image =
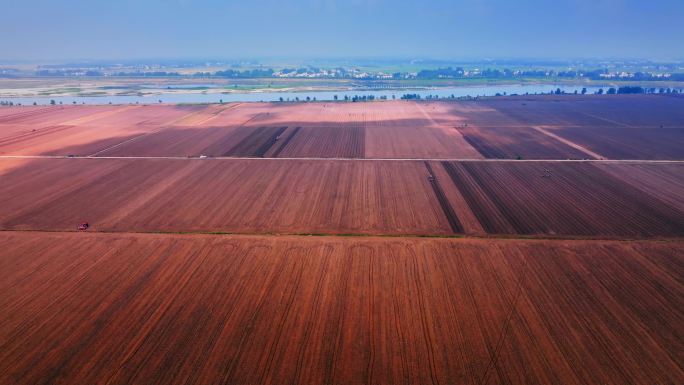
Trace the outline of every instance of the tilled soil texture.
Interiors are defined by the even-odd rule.
[[[0,384],[479,384],[684,384],[684,161],[684,98],[676,96],[546,95],[453,100],[314,103],[238,103],[207,105],[165,105],[0,107]],[[90,223],[86,231],[76,231],[82,222]]]
[[[567,95],[563,96],[532,96],[505,98],[495,98],[473,102],[471,107],[464,103],[455,103],[451,109],[452,115],[465,117],[458,129],[462,131],[466,139],[487,158],[511,158],[518,157],[533,159],[596,158],[621,159],[659,159],[684,160],[684,97],[667,95],[628,95],[584,96]]]
[[[656,95],[628,96],[551,96],[547,95],[463,101],[393,101],[366,103],[241,103],[214,105],[165,105],[6,107],[0,111],[0,155],[40,155],[149,156],[202,156],[324,158],[477,159],[481,158],[532,159],[684,159],[684,97]]]
[[[623,170],[628,165],[557,162],[448,162],[344,160],[221,159],[28,159],[18,167],[12,160],[0,160],[0,164],[10,162],[0,184],[0,229],[72,231],[80,221],[89,221],[95,231],[278,233],[391,234],[444,235],[470,233],[541,236],[610,238],[633,237],[678,237],[684,235],[684,208],[678,196],[684,196],[684,164],[657,164],[640,169],[649,188],[630,179],[615,176],[611,166]]]
[[[80,221],[90,221],[93,231],[196,232],[281,233],[427,234],[448,235],[453,232],[428,179],[429,174],[422,162],[329,161],[311,160],[182,159],[42,159],[30,161],[4,173],[0,187],[0,228],[20,230],[73,230]]]
[[[426,105],[410,102],[386,102],[382,103],[252,103],[217,105],[177,106],[169,105],[99,106],[61,106],[19,109],[8,107],[0,117],[0,155],[163,156],[194,156],[331,158],[481,158],[480,154],[465,141],[450,125],[460,117],[451,115],[443,104]]]
[[[623,237],[660,236],[684,236],[684,208],[681,203],[668,198],[670,194],[657,192],[657,186],[662,186],[674,194],[684,194],[684,164],[665,165],[679,170],[678,174],[658,175],[658,167],[652,168],[648,177],[654,188],[650,189],[639,188],[606,171],[614,167],[625,167],[620,164],[603,164],[599,167],[593,163],[543,162],[506,163],[488,162],[442,162],[454,185],[458,188],[486,232],[493,234],[533,234]]]
[[[36,108],[23,106],[21,112],[0,116],[0,155],[93,155],[112,147],[131,141],[172,124],[179,118],[202,109],[213,108],[205,106],[186,107],[182,106],[139,106],[57,106]]]
[[[681,242],[538,241],[451,239],[173,235],[41,234],[0,232],[0,307],[0,383],[174,384],[321,384],[325,383],[478,384],[674,384],[684,382],[681,364],[684,293]]]

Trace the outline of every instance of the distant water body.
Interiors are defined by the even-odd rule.
[[[49,104],[52,99],[57,103],[68,104],[127,104],[150,104],[162,102],[167,103],[200,103],[239,102],[268,102],[284,100],[306,100],[307,97],[321,101],[331,101],[336,96],[342,101],[346,95],[350,98],[356,95],[361,96],[373,95],[376,99],[384,96],[390,99],[394,98],[398,99],[404,94],[417,94],[424,98],[430,96],[442,98],[471,96],[472,97],[480,96],[536,94],[552,92],[559,88],[567,93],[581,92],[582,88],[586,88],[588,93],[593,93],[601,87],[606,91],[607,87],[575,85],[527,84],[523,85],[490,85],[451,87],[427,89],[352,90],[340,91],[315,91],[226,93],[207,91],[202,93],[190,92],[178,92],[166,94],[154,94],[141,96],[133,95],[75,96],[3,97],[0,93],[0,101],[10,101],[16,104],[31,105],[35,102],[40,105]]]

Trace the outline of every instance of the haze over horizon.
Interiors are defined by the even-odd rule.
[[[454,58],[637,58],[657,60],[683,59],[684,30],[680,26],[684,11],[684,2],[676,0],[646,2],[635,0],[570,0],[560,1],[524,0],[513,2],[501,0],[436,0],[424,4],[408,1],[371,0],[302,0],[285,3],[274,0],[236,1],[201,0],[89,2],[84,0],[51,1],[38,0],[33,2],[14,2],[3,4],[0,20],[9,39],[0,40],[0,60],[37,60],[170,58],[237,57],[397,57]]]

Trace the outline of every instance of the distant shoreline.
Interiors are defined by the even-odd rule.
[[[71,77],[59,78],[49,77],[20,77],[16,78],[0,78],[0,98],[87,97],[126,96],[159,96],[175,94],[201,94],[205,93],[236,94],[281,92],[285,93],[316,92],[371,92],[381,90],[392,90],[396,92],[426,90],[436,90],[455,87],[472,87],[530,85],[542,86],[549,85],[580,87],[604,87],[635,86],[661,88],[684,88],[684,82],[652,81],[602,81],[555,79],[515,79],[511,80],[495,79],[376,80],[332,79],[282,79],[260,78],[230,79],[202,78],[160,78],[138,77],[113,78]]]

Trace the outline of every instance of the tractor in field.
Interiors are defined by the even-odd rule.
[[[79,224],[77,228],[80,231],[84,231],[88,229],[89,227],[89,223],[84,221]]]

